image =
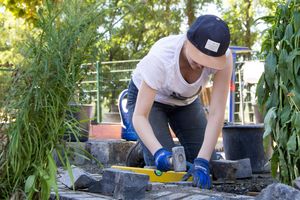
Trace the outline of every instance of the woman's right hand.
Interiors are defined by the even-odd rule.
[[[164,172],[168,171],[172,169],[172,166],[170,162],[170,158],[172,157],[172,153],[166,149],[165,148],[161,148],[157,150],[154,155],[155,163],[157,169]]]

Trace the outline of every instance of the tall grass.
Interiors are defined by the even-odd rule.
[[[81,63],[92,60],[92,48],[97,38],[97,27],[101,21],[97,10],[98,6],[83,0],[58,1],[54,4],[50,1],[45,1],[45,5],[38,13],[37,27],[35,36],[28,39],[23,45],[22,52],[25,58],[23,63],[18,66],[9,92],[6,97],[5,110],[5,115],[10,117],[11,121],[7,127],[1,126],[1,133],[7,137],[7,143],[0,155],[0,199],[16,198],[39,199],[49,199],[51,188],[57,189],[56,178],[57,167],[52,155],[55,148],[64,165],[70,167],[68,160],[60,152],[64,151],[66,147],[63,138],[66,129],[72,127],[72,123],[66,120],[66,112],[69,108],[68,103],[72,101],[76,87],[76,83],[82,79]]]

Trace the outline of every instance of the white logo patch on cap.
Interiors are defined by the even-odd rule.
[[[219,48],[220,44],[220,43],[212,41],[213,40],[208,39],[206,43],[205,48],[214,52],[217,52]]]

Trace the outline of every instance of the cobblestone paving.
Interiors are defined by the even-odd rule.
[[[153,199],[158,200],[175,200],[179,199],[188,200],[252,200],[255,198],[250,196],[237,195],[228,193],[224,193],[207,190],[203,190],[192,187],[175,185],[176,184],[164,184],[164,187],[153,188],[151,191],[147,191],[145,198],[147,200]],[[73,191],[68,189],[63,185],[59,183],[59,194],[60,200],[105,200],[114,199],[111,197],[98,194],[90,193],[82,191]],[[55,200],[55,194],[53,191],[51,195],[51,200]]]

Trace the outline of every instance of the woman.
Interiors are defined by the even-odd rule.
[[[169,36],[161,39],[155,43],[148,53],[137,65],[128,88],[128,99],[127,106],[131,115],[134,127],[144,148],[144,158],[146,165],[155,165],[160,171],[167,171],[173,168],[168,160],[172,156],[171,149],[175,146],[169,130],[170,126],[184,148],[187,160],[193,163],[193,167],[189,171],[193,176],[193,185],[202,188],[210,188],[209,162],[223,124],[227,97],[232,70],[232,56],[229,49],[230,35],[228,27],[224,21],[213,15],[204,15],[197,18],[186,34]],[[199,93],[208,80],[210,76],[213,76],[213,87],[207,120],[203,109],[199,99]]]

